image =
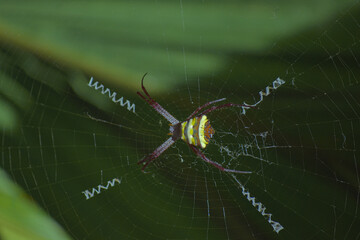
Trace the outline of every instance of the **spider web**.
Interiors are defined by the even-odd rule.
[[[208,117],[215,130],[215,136],[203,152],[210,159],[230,169],[252,171],[252,174],[226,174],[198,158],[184,142],[179,141],[147,167],[144,175],[136,163],[166,140],[169,127],[167,121],[133,93],[118,92],[118,97],[122,96],[136,105],[136,114],[113,102],[103,111],[83,101],[71,89],[49,86],[32,78],[46,78],[48,74],[20,70],[15,67],[6,73],[15,77],[34,97],[33,107],[26,114],[20,129],[16,132],[2,131],[1,165],[49,215],[56,219],[74,239],[267,239],[271,238],[290,239],[358,239],[360,222],[358,210],[360,194],[359,157],[360,102],[358,81],[360,62],[358,56],[360,40],[360,23],[358,19],[358,3],[337,17],[317,33],[299,35],[276,43],[264,56],[233,55],[225,71],[200,76],[194,81],[187,76],[186,48],[184,51],[184,85],[170,92],[152,96],[179,121],[184,120],[197,107],[210,101],[226,97],[228,102],[253,104],[260,103],[253,109],[248,109],[244,115],[240,108],[229,108],[208,113]],[[1,52],[23,62],[30,56],[11,46],[4,46],[10,50]],[[284,84],[264,95],[267,89],[279,77],[284,80]],[[92,92],[104,101],[113,101],[94,88]],[[259,65],[272,68],[272,75],[262,74]],[[276,232],[269,219],[284,227]],[[145,81],[145,85],[151,95],[151,81]]]

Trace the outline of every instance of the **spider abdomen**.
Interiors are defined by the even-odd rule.
[[[190,144],[198,147],[205,148],[209,142],[215,132],[205,114],[201,116],[192,118],[187,121],[181,123],[181,130],[182,140]]]

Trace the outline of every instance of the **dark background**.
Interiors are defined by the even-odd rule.
[[[0,236],[4,239],[359,239],[359,140],[360,120],[359,61],[360,27],[358,1],[332,1],[318,0],[314,1],[104,1],[0,1],[0,125],[1,129]],[[287,83],[270,93],[257,108],[243,115],[232,109],[211,113],[210,118],[217,134],[205,153],[212,159],[238,170],[252,171],[252,175],[235,175],[256,202],[264,204],[274,220],[285,228],[277,235],[262,215],[250,203],[233,177],[201,162],[184,143],[179,142],[155,161],[144,175],[136,163],[167,139],[168,123],[135,94],[140,88],[140,80],[145,72],[149,72],[145,84],[150,93],[165,108],[181,121],[198,106],[215,99],[226,97],[228,102],[253,103],[259,100],[259,92],[279,77]],[[88,85],[90,76],[136,105],[136,114],[117,104]],[[122,181],[88,200],[81,193],[115,178]],[[226,146],[239,155],[230,157],[220,148]],[[245,145],[249,146],[249,157],[241,150]]]

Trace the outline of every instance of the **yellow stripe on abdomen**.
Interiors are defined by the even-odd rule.
[[[205,132],[204,134],[205,128],[205,124],[208,120],[206,115],[203,115],[200,121],[199,128],[199,134],[200,146],[203,148],[205,148],[208,143],[205,138]]]
[[[205,148],[208,143],[208,141],[206,141],[205,134],[205,126],[206,122],[208,122],[207,116],[204,115],[200,117],[196,117],[191,119],[186,122],[183,122],[181,126],[182,126],[182,140],[190,144],[198,147]]]

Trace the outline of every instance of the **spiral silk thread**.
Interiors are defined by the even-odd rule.
[[[97,90],[101,89],[101,93],[104,95],[108,94],[109,98],[115,103],[120,103],[120,104],[123,108],[126,104],[127,105],[127,109],[130,111],[132,110],[133,113],[135,113],[135,106],[134,102],[132,105],[127,99],[124,103],[124,97],[121,97],[117,99],[116,98],[117,93],[115,92],[111,93],[111,90],[108,88],[105,89],[104,85],[96,81],[93,83],[94,80],[93,77],[91,77],[88,84],[89,87],[94,87],[96,91]]]
[[[272,219],[272,214],[268,213],[265,212],[266,208],[262,203],[258,202],[256,202],[255,197],[251,197],[250,194],[245,188],[238,180],[235,176],[236,175],[232,175],[235,180],[239,185],[242,190],[242,193],[252,205],[256,208],[259,213],[266,218],[268,222],[272,227],[276,233],[279,233],[284,227],[279,223],[273,220]]]
[[[94,197],[95,194],[100,194],[102,190],[106,190],[111,187],[114,187],[116,182],[119,184],[121,184],[121,179],[115,178],[113,179],[108,181],[106,186],[100,185],[99,185],[91,190],[92,191],[86,190],[82,192],[85,195],[86,199],[87,200],[93,197]]]
[[[248,104],[244,102],[243,105],[241,114],[245,114],[247,109],[248,109],[252,108],[256,106],[263,101],[264,96],[268,96],[271,92],[271,90],[275,90],[285,83],[286,82],[278,77],[274,82],[273,80],[272,86],[267,86],[265,89],[265,93],[264,91],[260,91],[259,93],[260,97],[259,101],[254,104]]]

